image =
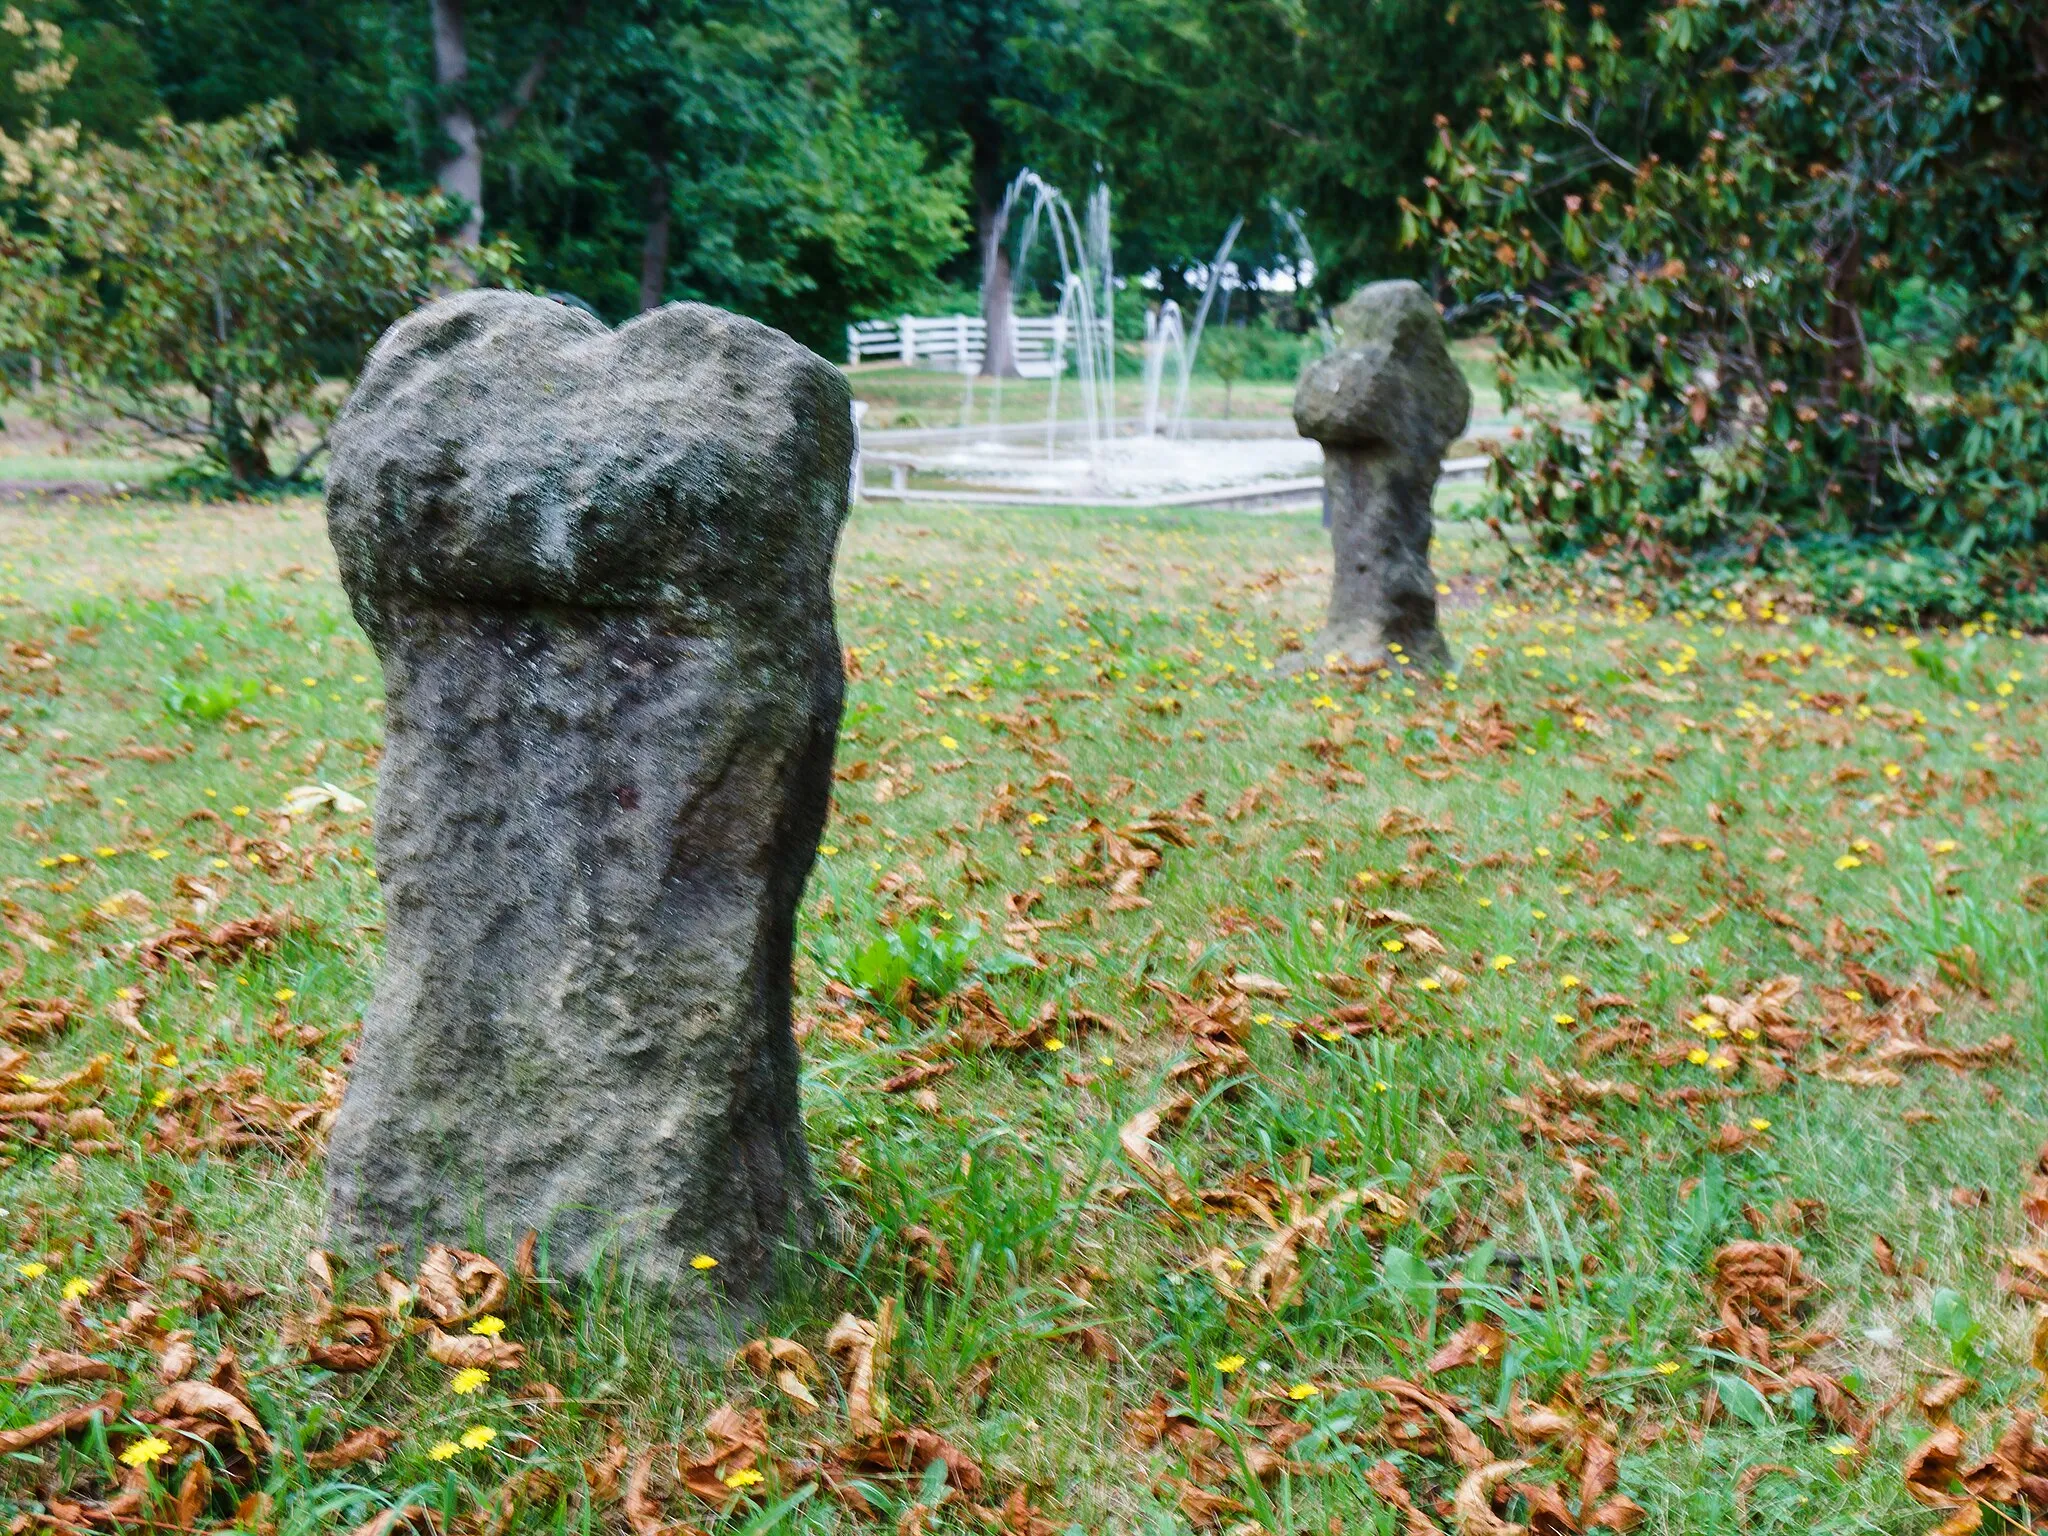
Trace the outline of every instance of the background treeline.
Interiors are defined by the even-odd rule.
[[[78,65],[49,113],[106,139],[134,142],[153,113],[211,123],[283,97],[297,109],[291,149],[325,155],[346,172],[373,165],[386,188],[421,192],[450,183],[460,135],[474,136],[480,234],[516,245],[523,281],[575,294],[614,321],[662,298],[696,297],[736,306],[830,348],[845,321],[924,302],[971,300],[980,275],[975,239],[1018,169],[1031,164],[1079,195],[1098,174],[1114,185],[1120,270],[1163,269],[1170,292],[1210,255],[1233,216],[1250,215],[1237,252],[1250,265],[1291,266],[1300,248],[1273,205],[1295,210],[1329,280],[1428,269],[1427,256],[1397,247],[1398,200],[1425,175],[1434,113],[1464,111],[1487,95],[1492,67],[1541,37],[1541,15],[1525,0],[1389,0],[1276,6],[1268,0],[667,0],[26,0],[24,12],[59,24]],[[0,130],[21,130],[29,105],[0,75]],[[28,48],[15,41],[0,66],[21,69]]]
[[[447,281],[512,281],[574,295],[611,321],[670,298],[702,298],[759,316],[835,355],[848,319],[976,304],[981,248],[1011,177],[1030,165],[1077,195],[1099,179],[1114,189],[1117,267],[1182,300],[1227,224],[1242,214],[1241,267],[1315,272],[1304,293],[1240,291],[1230,320],[1298,333],[1361,278],[1410,274],[1431,284],[1457,328],[1499,336],[1502,392],[1532,414],[1497,466],[1490,512],[1530,527],[1538,552],[1674,576],[1791,575],[1841,608],[1871,616],[1998,613],[2048,625],[2048,10],[2033,0],[872,0],[27,0],[0,30],[0,382],[42,357],[104,409],[259,478],[287,424],[317,416],[319,376],[346,375],[387,319]],[[1243,336],[1214,355],[1246,374],[1302,352]],[[1045,300],[1043,260],[1023,278],[1020,307]]]

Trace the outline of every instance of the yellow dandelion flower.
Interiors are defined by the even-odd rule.
[[[1562,1026],[1568,1026],[1575,1025],[1577,1021],[1574,1015],[1560,1011],[1553,1014],[1553,1023]]]
[[[727,1475],[723,1480],[726,1486],[735,1490],[741,1490],[760,1485],[764,1480],[763,1474],[754,1468],[741,1468]]]
[[[1320,1390],[1314,1383],[1296,1383],[1288,1388],[1288,1397],[1295,1402],[1303,1401],[1318,1395]]]
[[[1715,1054],[1708,1059],[1706,1064],[1710,1069],[1718,1072],[1732,1069],[1735,1064],[1733,1059],[1723,1054]]]
[[[1064,1049],[1064,1041],[1056,1037],[1046,1040],[1045,1049],[1050,1052],[1057,1052]]]
[[[1424,977],[1416,980],[1414,984],[1419,990],[1428,991],[1435,991],[1441,989],[1441,982],[1433,977]]]
[[[1682,945],[1690,942],[1691,935],[1683,931],[1675,930],[1667,934],[1667,942],[1673,945]]]
[[[476,1425],[465,1430],[459,1438],[462,1447],[473,1450],[481,1449],[490,1444],[496,1437],[497,1432],[494,1428],[486,1425]]]
[[[1773,1125],[1769,1119],[1761,1117],[1752,1117],[1748,1123],[1752,1130],[1760,1133],[1769,1131]]]
[[[1839,871],[1845,871],[1861,867],[1864,861],[1852,854],[1844,854],[1834,860],[1834,867]]]
[[[1215,1360],[1215,1369],[1219,1374],[1230,1375],[1240,1370],[1247,1364],[1246,1357],[1236,1354],[1230,1354]]]
[[[829,857],[836,855],[840,851],[837,845],[827,843],[821,844],[818,851],[822,856]]]
[[[472,1395],[482,1390],[489,1383],[490,1377],[487,1371],[474,1367],[466,1367],[455,1372],[449,1383],[450,1390],[458,1395]]]
[[[470,1324],[468,1331],[472,1334],[488,1337],[495,1337],[505,1331],[506,1323],[502,1318],[493,1314],[487,1314],[478,1318]]]
[[[160,861],[169,857],[168,850],[161,848],[155,848],[148,851],[148,857],[153,860]]]
[[[692,1268],[699,1271],[707,1271],[716,1267],[719,1261],[713,1256],[706,1254],[698,1254],[690,1262]]]
[[[450,1460],[458,1454],[460,1448],[454,1440],[443,1440],[430,1447],[427,1453],[430,1459],[439,1462]]]
[[[1382,941],[1382,948],[1388,952],[1395,953],[1403,951],[1407,946],[1403,940],[1396,938],[1390,938]]]
[[[1658,1374],[1668,1376],[1675,1374],[1682,1368],[1680,1362],[1668,1359],[1658,1363],[1655,1368]]]
[[[1558,986],[1563,989],[1572,989],[1582,985],[1581,978],[1572,973],[1567,973],[1558,978]]]
[[[154,1435],[147,1435],[122,1451],[119,1458],[122,1463],[132,1468],[142,1468],[164,1459],[172,1454],[173,1447],[168,1441]]]
[[[1506,954],[1496,954],[1490,963],[1492,968],[1497,972],[1503,972],[1510,968],[1516,963],[1513,956]]]
[[[287,987],[283,987],[275,990],[273,994],[273,1000],[280,1002],[287,1002],[291,1000],[297,995],[294,989]]]
[[[1855,1443],[1847,1441],[1836,1441],[1827,1447],[1828,1453],[1841,1459],[1858,1455],[1858,1448]]]
[[[1705,1065],[1709,1059],[1709,1054],[1704,1048],[1696,1048],[1688,1053],[1687,1060],[1694,1065]]]
[[[959,743],[951,734],[942,734],[939,738],[940,745],[947,750],[957,750]]]
[[[17,1265],[17,1275],[30,1280],[39,1279],[48,1273],[48,1266],[40,1261],[32,1261]]]
[[[92,1288],[92,1282],[81,1276],[74,1276],[66,1281],[61,1290],[62,1296],[68,1300],[76,1300],[88,1294]]]

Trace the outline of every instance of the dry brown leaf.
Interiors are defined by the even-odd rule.
[[[1286,983],[1259,973],[1239,970],[1232,973],[1228,984],[1240,992],[1272,1001],[1285,1002],[1293,997],[1293,989]]]
[[[442,1536],[439,1516],[428,1506],[413,1504],[387,1509],[355,1529],[349,1536],[394,1536],[402,1530],[413,1536]],[[241,1521],[238,1515],[238,1524],[244,1528],[254,1528],[253,1522]]]
[[[765,1337],[750,1342],[735,1355],[735,1362],[745,1365],[763,1379],[770,1380],[803,1412],[817,1411],[820,1405],[807,1384],[818,1376],[817,1363],[806,1349],[794,1340],[777,1337]]]
[[[121,1411],[124,1396],[116,1389],[95,1402],[72,1406],[28,1425],[0,1432],[0,1456],[10,1455],[83,1430],[95,1417],[111,1423]]]
[[[38,1348],[17,1370],[14,1380],[20,1383],[70,1383],[86,1381],[116,1379],[117,1371],[113,1365],[79,1352]]]
[[[1400,1471],[1393,1462],[1382,1460],[1367,1470],[1364,1481],[1374,1494],[1401,1513],[1404,1524],[1404,1536],[1443,1536],[1441,1530],[1415,1504],[1401,1477]]]
[[[1434,1417],[1440,1422],[1453,1456],[1459,1465],[1470,1470],[1494,1464],[1492,1454],[1479,1437],[1459,1416],[1457,1401],[1444,1394],[1397,1377],[1381,1377],[1364,1382],[1366,1389],[1381,1392]]]
[[[431,1326],[426,1332],[426,1348],[430,1357],[440,1364],[456,1368],[475,1368],[489,1370],[518,1369],[524,1363],[525,1345],[510,1340],[474,1334],[451,1335]]]
[[[873,1322],[843,1313],[826,1336],[825,1349],[841,1373],[846,1397],[849,1433],[857,1440],[880,1435],[889,1412],[883,1382],[895,1326],[893,1298],[884,1301]]]
[[[213,1486],[212,1474],[205,1460],[196,1458],[188,1468],[179,1485],[172,1507],[173,1520],[176,1525],[189,1530],[195,1528],[211,1497]]]
[[[363,1462],[384,1460],[401,1437],[399,1430],[378,1426],[370,1426],[352,1431],[334,1446],[326,1450],[307,1453],[306,1464],[316,1471],[329,1471]]]
[[[414,1287],[419,1307],[445,1327],[451,1327],[500,1310],[509,1292],[509,1279],[501,1268],[485,1256],[435,1243],[425,1252]]]
[[[664,1507],[652,1488],[657,1460],[665,1452],[672,1452],[677,1448],[668,1446],[651,1446],[635,1459],[624,1490],[622,1510],[633,1536],[674,1536],[672,1529],[666,1524]]]
[[[1480,1318],[1466,1322],[1429,1357],[1422,1368],[1427,1374],[1434,1374],[1472,1364],[1481,1360],[1496,1362],[1501,1358],[1506,1342],[1504,1330],[1488,1319]]]
[[[1179,1173],[1161,1159],[1151,1140],[1162,1126],[1177,1121],[1193,1106],[1193,1097],[1184,1093],[1176,1093],[1142,1111],[1121,1127],[1118,1134],[1120,1145],[1135,1169],[1155,1190],[1172,1210],[1184,1216],[1200,1215],[1203,1207]]]
[[[1941,1508],[1955,1507],[1963,1501],[1951,1490],[1959,1479],[1963,1440],[1962,1431],[1952,1423],[1939,1427],[1906,1457],[1902,1469],[1907,1492],[1923,1505]]]
[[[1559,1488],[1549,1484],[1532,1484],[1518,1481],[1511,1485],[1512,1491],[1524,1499],[1528,1509],[1528,1536],[1578,1536],[1579,1525]]]
[[[197,1364],[197,1354],[191,1330],[179,1329],[167,1335],[158,1356],[156,1372],[159,1381],[166,1384],[182,1380],[191,1375]]]
[[[1626,1495],[1614,1495],[1589,1511],[1582,1510],[1581,1523],[1585,1530],[1607,1529],[1624,1534],[1633,1530],[1647,1516],[1644,1508]]]
[[[1975,1389],[1977,1384],[1973,1379],[1959,1375],[1950,1375],[1921,1389],[1916,1395],[1916,1404],[1931,1423],[1938,1427],[1950,1422],[1949,1413],[1955,1403]]]
[[[251,1452],[268,1453],[270,1441],[259,1420],[247,1404],[229,1392],[209,1383],[188,1380],[172,1384],[155,1399],[154,1408],[159,1415],[215,1421],[231,1426]]]
[[[1327,1242],[1330,1227],[1351,1207],[1365,1202],[1398,1219],[1406,1212],[1399,1200],[1376,1190],[1354,1190],[1340,1193],[1312,1215],[1299,1212],[1269,1239],[1245,1280],[1251,1293],[1269,1312],[1278,1312],[1298,1300],[1304,1278],[1300,1266],[1300,1253],[1305,1244],[1320,1246]]]
[[[1494,1514],[1492,1504],[1494,1492],[1504,1480],[1528,1468],[1532,1464],[1521,1460],[1487,1462],[1466,1472],[1453,1498],[1453,1523],[1458,1536],[1524,1536],[1525,1526],[1504,1521]]]

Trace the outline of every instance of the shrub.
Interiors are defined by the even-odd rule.
[[[1541,553],[1650,567],[1735,566],[1796,572],[1836,606],[1864,617],[1974,616],[1987,608],[2033,623],[2048,622],[2038,554],[2048,534],[2048,350],[2048,243],[2038,219],[2048,188],[2042,22],[2017,0],[1828,0],[1792,7],[1761,0],[1676,0],[1649,21],[1650,58],[1631,57],[1596,5],[1583,28],[1547,0],[1548,48],[1502,71],[1499,102],[1455,137],[1445,122],[1421,202],[1403,205],[1408,239],[1437,238],[1448,282],[1471,306],[1499,317],[1503,403],[1530,405],[1530,425],[1496,456],[1489,512],[1527,524]],[[1527,386],[1547,366],[1577,386],[1584,420],[1544,407]]]
[[[52,412],[91,407],[151,442],[184,445],[242,485],[276,477],[273,450],[290,452],[285,478],[302,475],[320,450],[338,400],[321,386],[322,363],[355,365],[385,327],[449,282],[505,275],[511,254],[502,246],[466,254],[460,271],[445,262],[435,234],[451,212],[441,198],[413,198],[386,191],[371,170],[348,180],[326,158],[286,153],[296,114],[280,100],[217,123],[184,125],[161,116],[143,126],[137,148],[83,139],[76,127],[36,122],[17,140],[0,133],[0,171],[10,203],[0,206],[0,343],[55,360],[66,385],[37,399]],[[55,27],[34,34],[54,86],[67,76]]]

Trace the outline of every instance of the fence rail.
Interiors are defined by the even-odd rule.
[[[986,322],[979,316],[958,315],[934,317],[903,316],[896,319],[868,321],[846,327],[847,352],[849,364],[888,360],[949,371],[972,372],[980,368],[986,349]],[[1014,352],[1020,373],[1026,377],[1049,378],[1056,354],[1063,361],[1071,356],[1075,337],[1066,317],[1011,317]]]

